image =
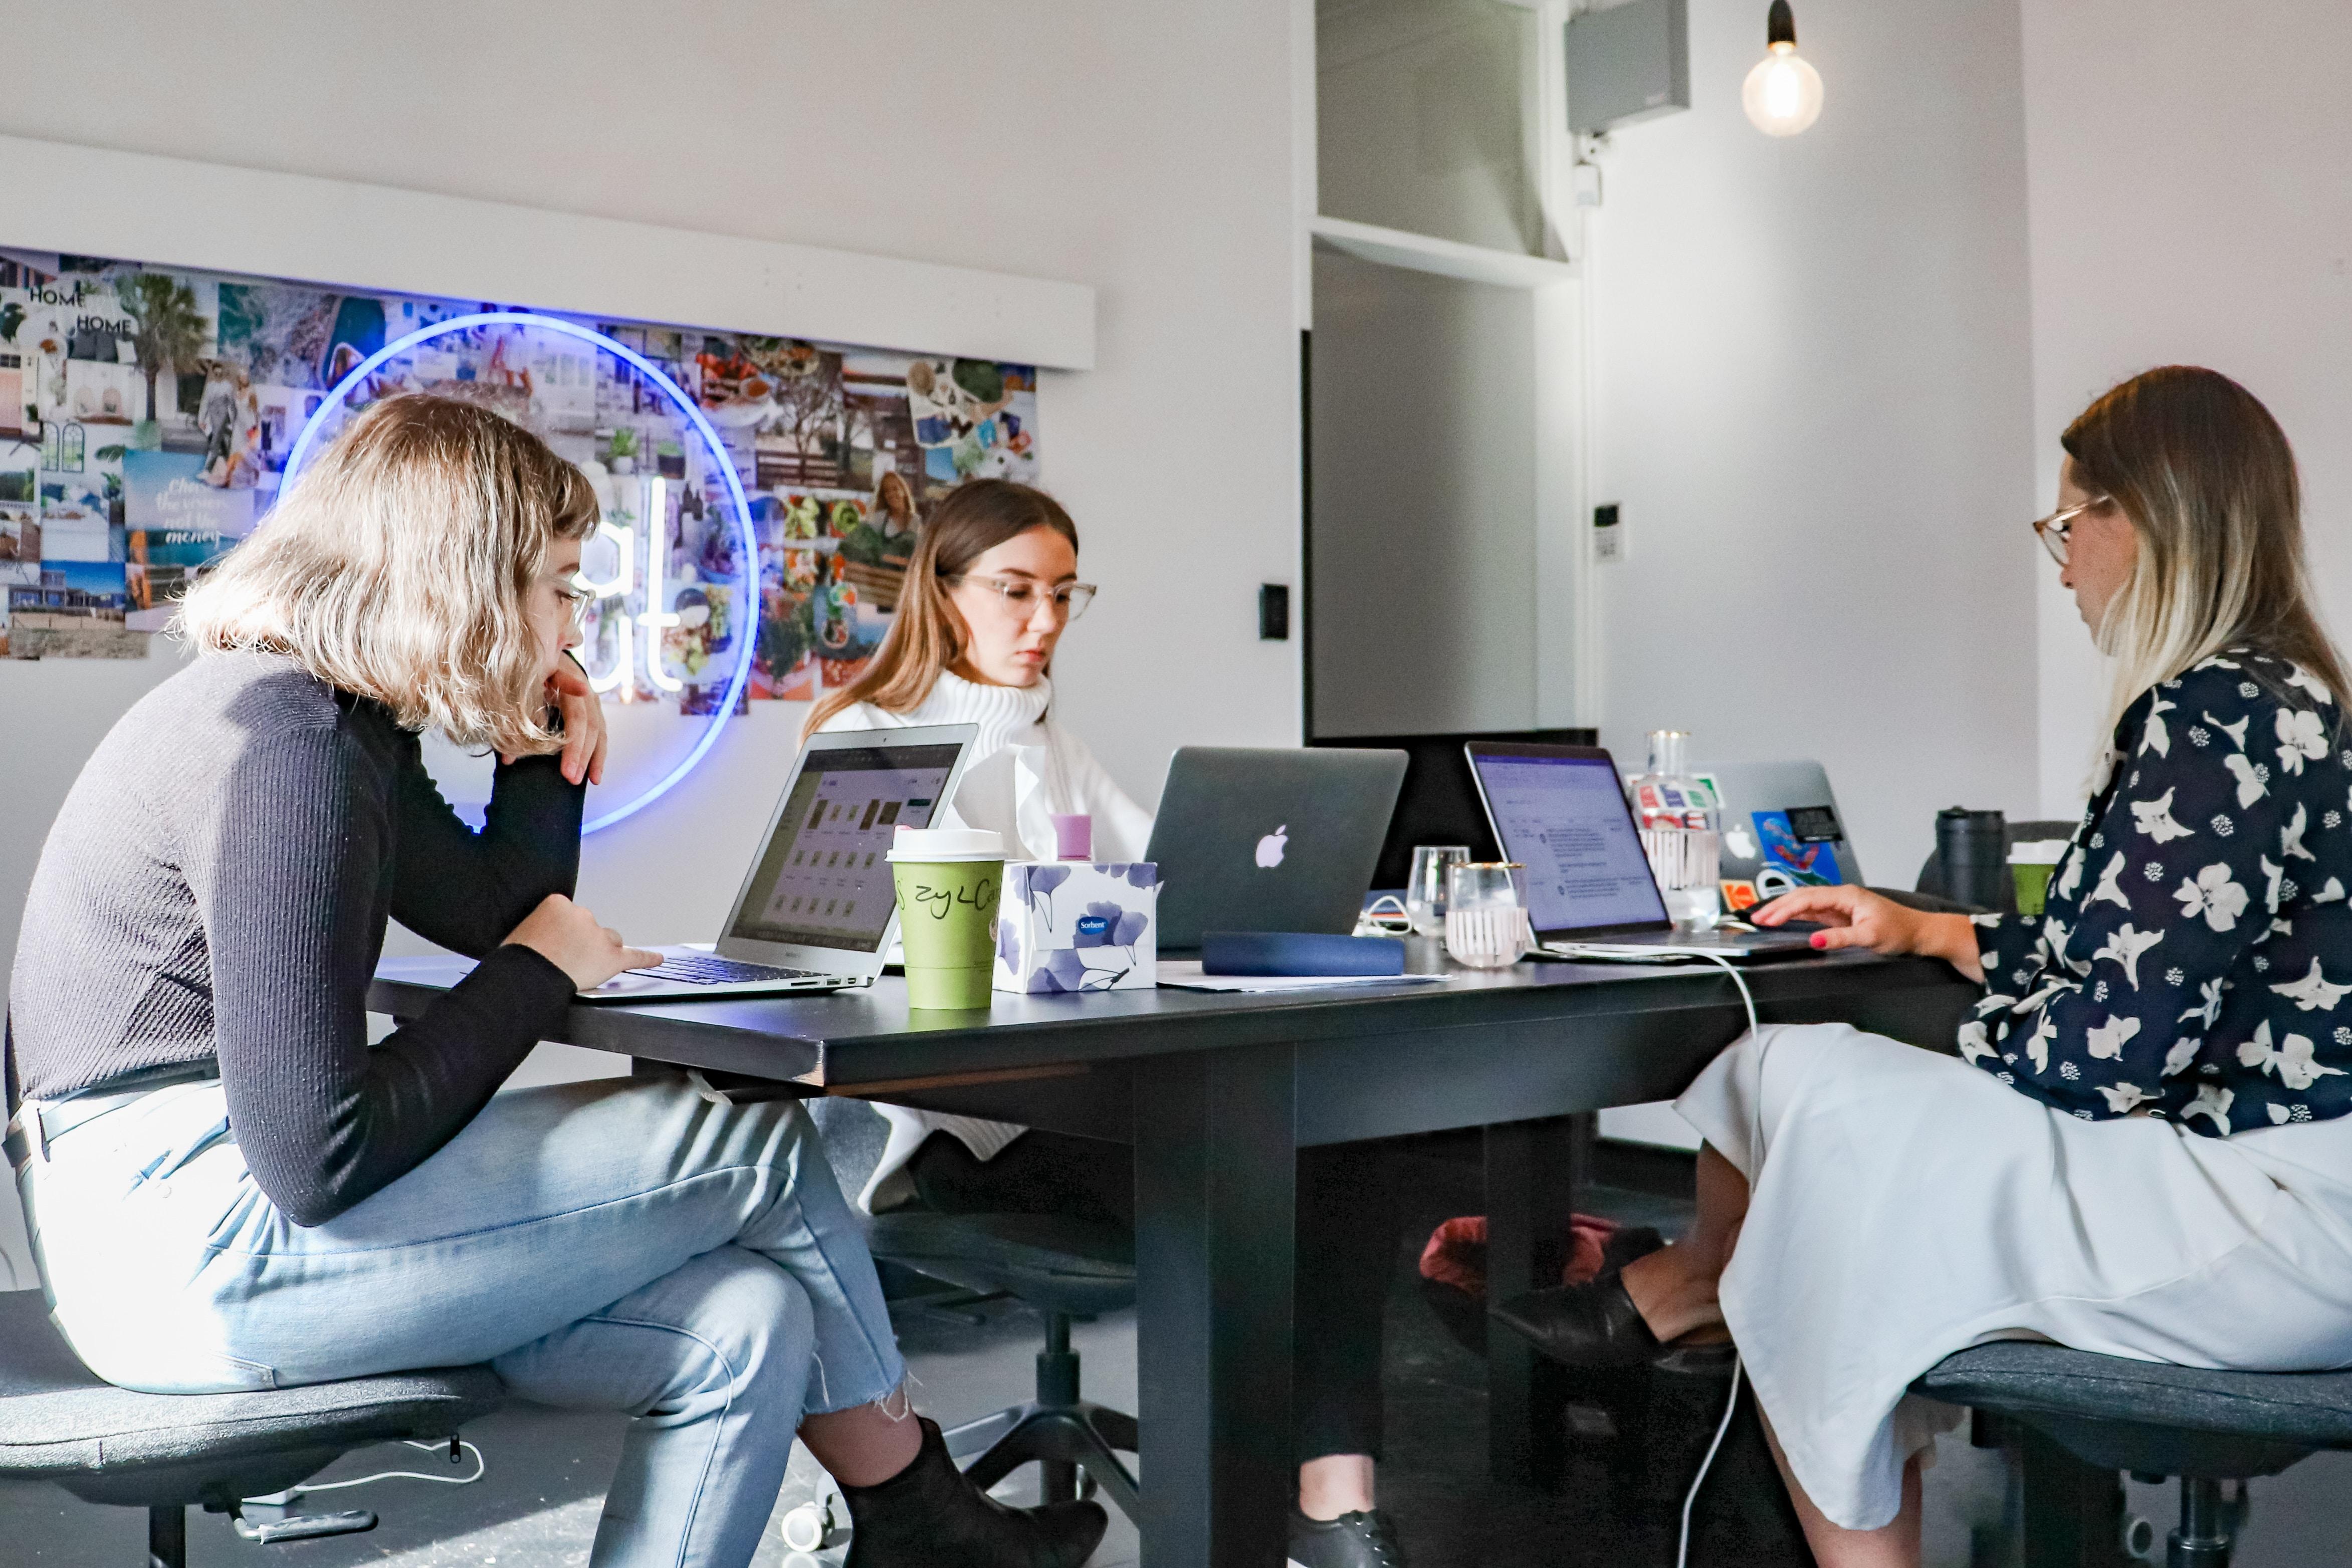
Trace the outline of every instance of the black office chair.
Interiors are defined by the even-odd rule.
[[[2179,1477],[2181,1523],[2169,1536],[2168,1568],[2226,1568],[2245,1511],[2246,1479],[2277,1473],[2317,1450],[2352,1448],[2352,1372],[2292,1374],[2210,1371],[2106,1356],[2039,1343],[1999,1342],[1955,1354],[1915,1382],[1916,1393],[2005,1418],[2023,1427],[2025,1568],[2070,1568],[2122,1562],[2123,1470],[2147,1481]],[[2240,1482],[2234,1496],[2224,1495],[2224,1481]]]
[[[243,1502],[295,1487],[354,1448],[383,1441],[453,1439],[460,1427],[500,1406],[505,1388],[487,1367],[438,1369],[249,1393],[162,1396],[113,1387],[86,1370],[50,1324],[40,1291],[0,1292],[0,1477],[48,1479],[88,1502],[145,1509],[149,1516],[148,1568],[185,1568],[185,1510],[194,1505],[230,1515],[240,1536],[263,1543],[373,1530],[376,1517],[366,1511],[250,1521]]]
[[[1079,1470],[1131,1520],[1137,1516],[1138,1483],[1117,1453],[1138,1451],[1138,1425],[1131,1416],[1086,1401],[1080,1396],[1080,1357],[1070,1347],[1070,1323],[1134,1304],[1136,1281],[1132,1236],[1118,1227],[1051,1215],[969,1215],[902,1208],[872,1218],[868,1241],[875,1257],[982,1296],[1010,1296],[1026,1302],[1045,1316],[1045,1346],[1036,1358],[1035,1398],[948,1430],[943,1435],[950,1457],[974,1457],[964,1470],[983,1490],[1033,1459],[1040,1465],[1042,1501],[1066,1500],[1076,1496]]]

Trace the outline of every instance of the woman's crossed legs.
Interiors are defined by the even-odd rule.
[[[636,1416],[599,1531],[596,1561],[728,1564],[747,1560],[781,1486],[795,1427],[845,1485],[876,1482],[902,1470],[921,1442],[900,1390],[904,1375],[869,1255],[798,1104],[719,1105],[674,1082],[605,1082],[500,1093],[446,1146],[388,1187],[318,1228],[293,1226],[257,1190],[234,1142],[208,1142],[201,1121],[226,1122],[217,1090],[176,1097],[142,1127],[135,1108],[61,1140],[30,1187],[61,1322],[93,1368],[121,1383],[166,1391],[319,1382],[424,1366],[489,1361],[518,1393],[562,1406],[619,1409]],[[78,1246],[76,1236],[108,1237],[104,1248]]]

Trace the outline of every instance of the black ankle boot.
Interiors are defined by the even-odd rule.
[[[1490,1309],[1492,1320],[1528,1339],[1542,1354],[1569,1365],[1588,1368],[1630,1366],[1650,1359],[1661,1347],[1624,1288],[1621,1275],[1612,1273],[1586,1284],[1528,1292]]]
[[[1091,1500],[1055,1503],[1026,1510],[1006,1507],[972,1486],[948,1456],[938,1425],[924,1417],[920,1422],[923,1441],[918,1456],[900,1474],[871,1487],[841,1487],[854,1529],[845,1568],[1076,1568],[1090,1555],[1108,1527],[1104,1509]]]

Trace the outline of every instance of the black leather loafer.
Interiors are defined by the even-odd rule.
[[[1549,1289],[1525,1294],[1492,1308],[1490,1315],[1497,1322],[1526,1338],[1545,1356],[1568,1365],[1588,1368],[1624,1367],[1646,1362],[1661,1346],[1623,1287],[1621,1277],[1612,1271],[1585,1285]]]

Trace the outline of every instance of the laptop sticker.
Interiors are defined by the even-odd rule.
[[[1762,852],[1759,889],[1768,878],[1777,884],[1783,876],[1790,886],[1837,885],[1843,878],[1834,851],[1840,835],[1834,813],[1824,808],[1801,808],[1786,810],[1751,812]]]

